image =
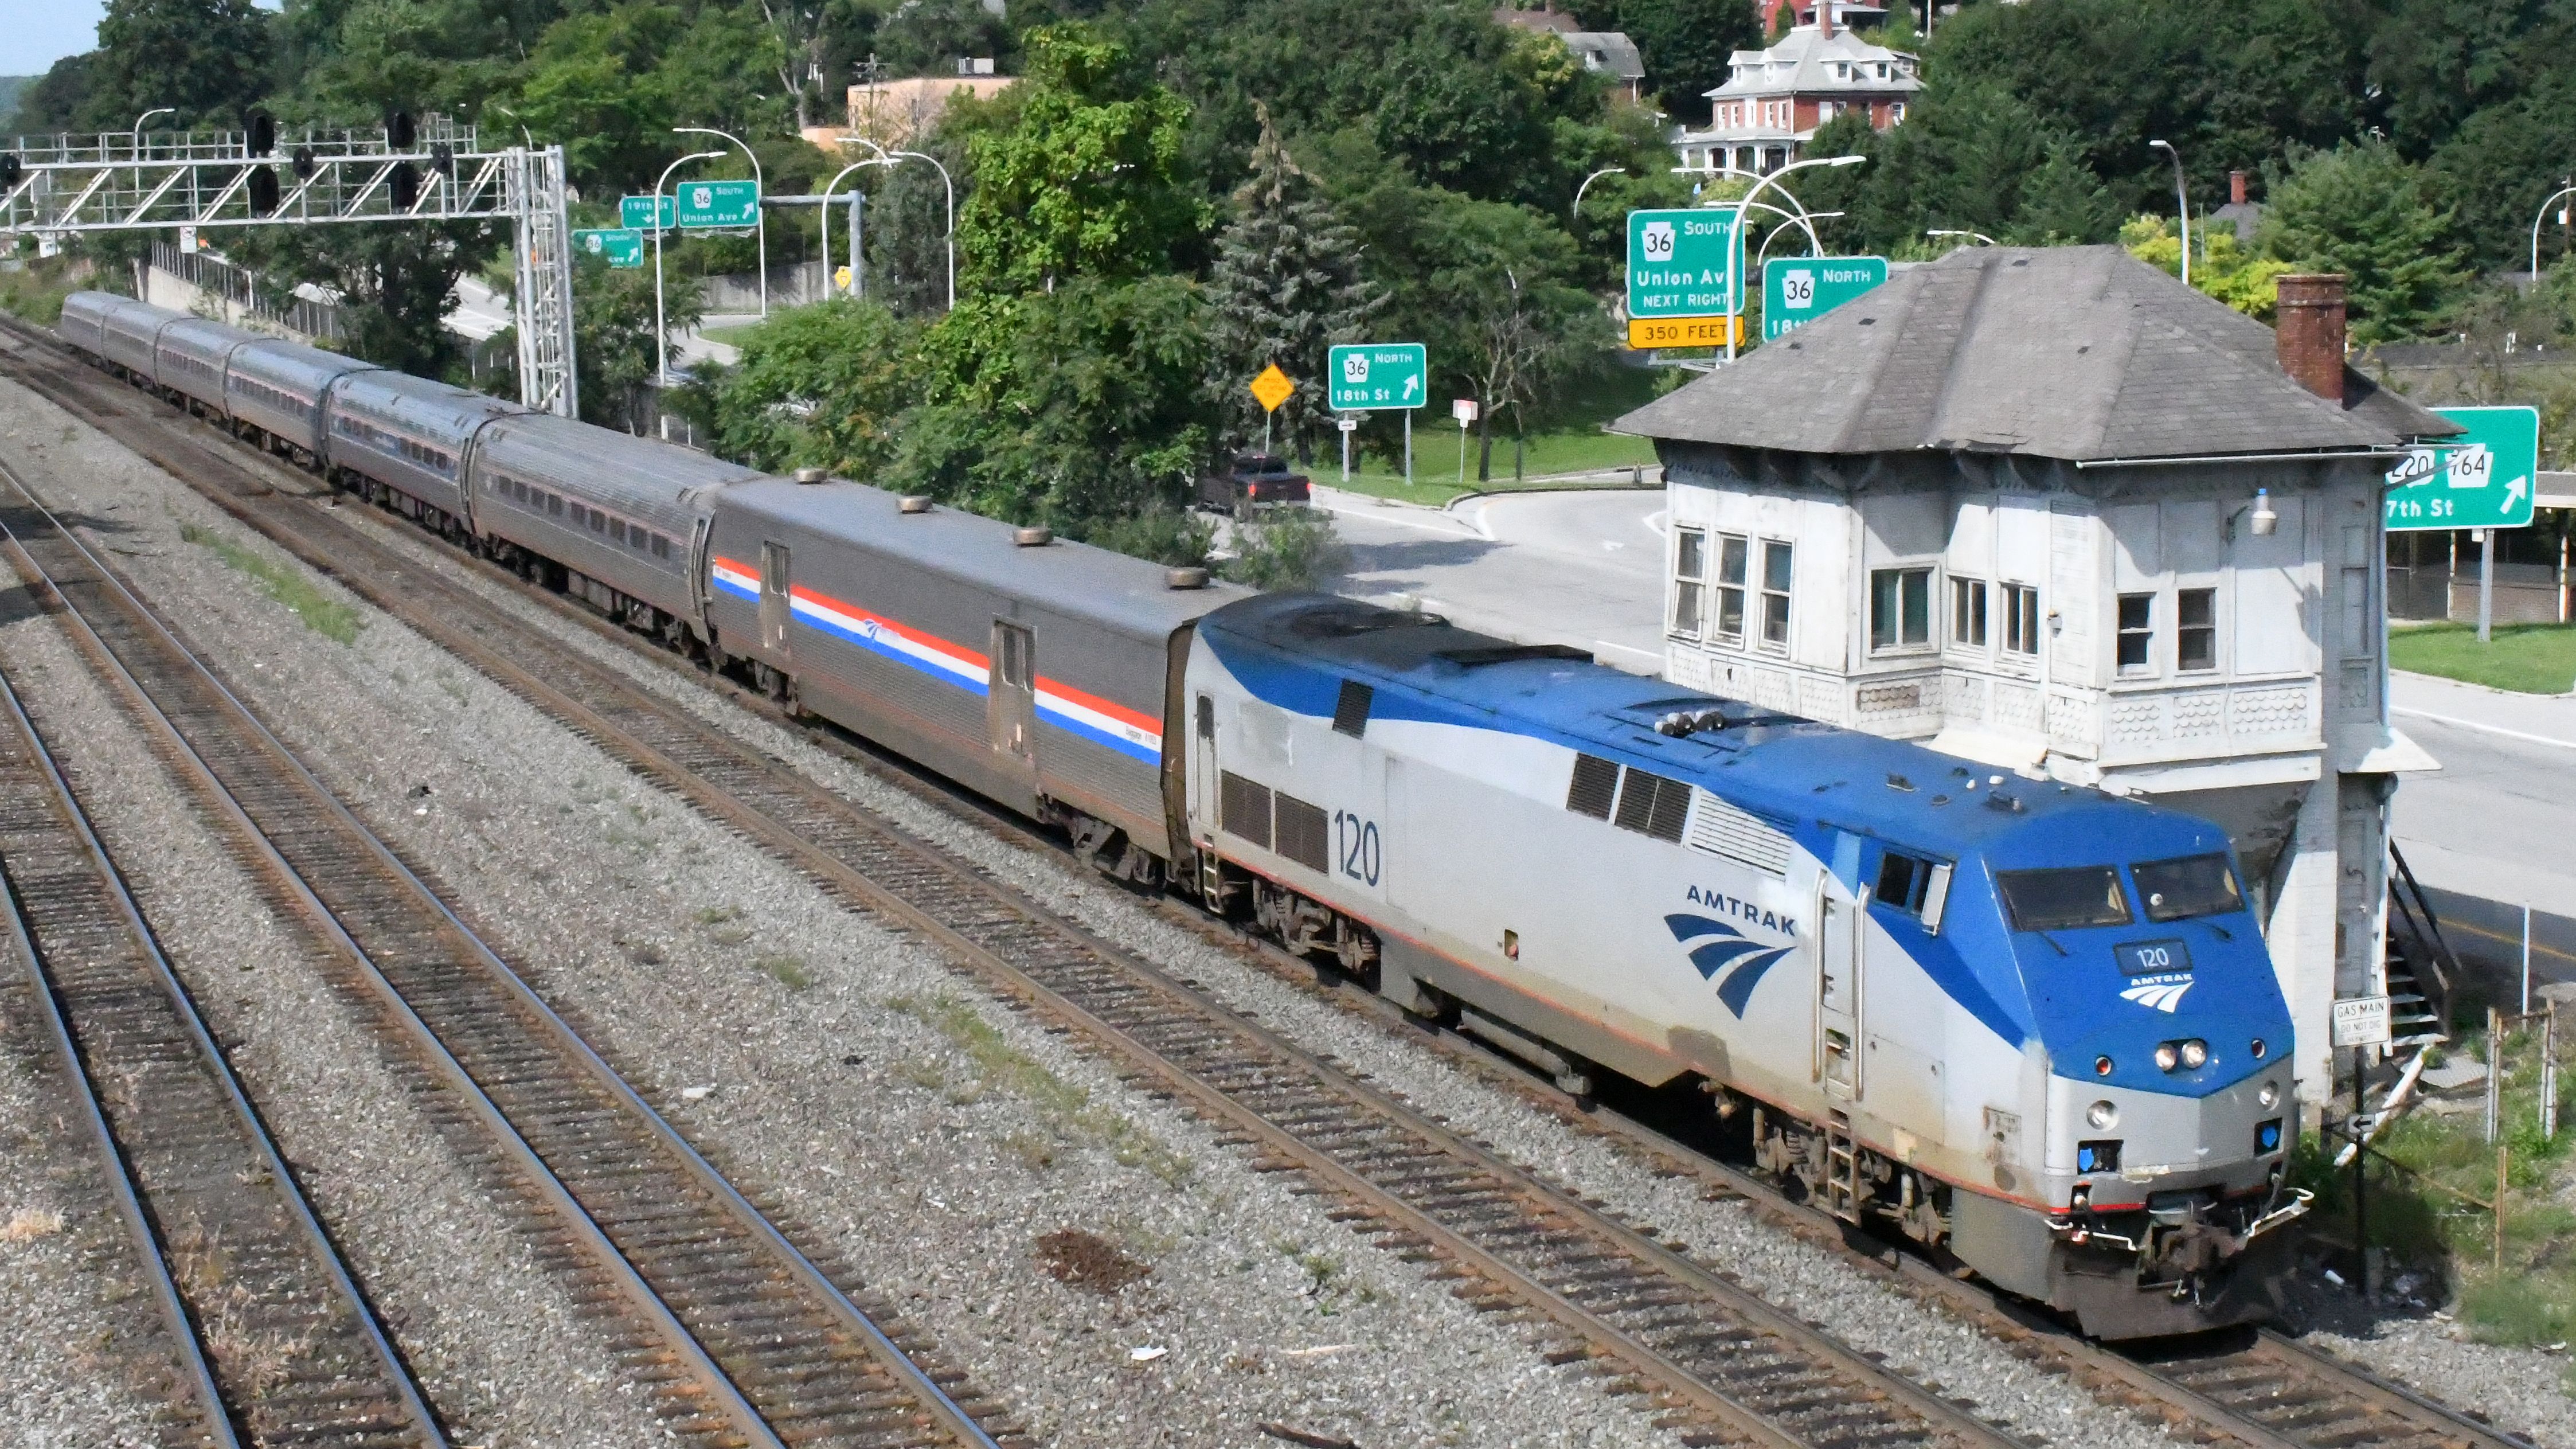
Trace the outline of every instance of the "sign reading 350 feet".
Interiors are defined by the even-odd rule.
[[[1627,309],[1631,320],[1731,316],[1741,313],[1741,278],[1731,264],[1739,218],[1734,208],[1632,211],[1628,218]]]
[[[2386,496],[2385,527],[2392,531],[2528,526],[2532,520],[2538,460],[2538,412],[2530,406],[2440,407],[2433,411],[2466,429],[2460,436],[2411,450],[2388,477],[2393,487]]]
[[[1423,343],[1371,343],[1332,346],[1328,358],[1328,407],[1337,411],[1408,409],[1422,406],[1427,400],[1427,352]]]

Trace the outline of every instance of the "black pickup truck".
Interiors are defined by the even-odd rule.
[[[1280,504],[1303,504],[1309,501],[1309,476],[1292,471],[1286,459],[1256,452],[1238,453],[1225,470],[1199,479],[1197,502],[1202,509],[1242,517],[1257,508]]]

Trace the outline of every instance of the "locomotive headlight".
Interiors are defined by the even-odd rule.
[[[2258,1090],[2258,1105],[2266,1109],[2273,1107],[2279,1101],[2280,1091],[2277,1081],[2266,1081]]]
[[[2199,1039],[2190,1039],[2181,1043],[2180,1054],[2182,1065],[2187,1069],[2195,1070],[2205,1065],[2209,1059],[2209,1053],[2205,1042]]]
[[[2154,1058],[2159,1069],[2169,1072],[2175,1070],[2179,1059],[2177,1043],[2167,1042],[2158,1045],[2155,1049]]]
[[[2108,1130],[2117,1124],[2119,1114],[2115,1104],[2107,1100],[2100,1100],[2091,1104],[2086,1113],[2086,1119],[2090,1126],[2097,1130]]]

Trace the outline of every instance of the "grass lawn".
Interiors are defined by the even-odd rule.
[[[2518,692],[2560,694],[2576,689],[2576,625],[2502,625],[2493,627],[2491,643],[2480,645],[2473,624],[2435,623],[2391,629],[2390,662],[2393,667]]]
[[[702,329],[698,335],[705,340],[740,348],[762,324],[755,322],[750,323]]]
[[[1475,475],[1477,456],[1475,440],[1469,436],[1463,487],[1460,480],[1457,429],[1452,425],[1438,431],[1418,425],[1414,441],[1414,481],[1408,485],[1400,474],[1401,460],[1371,452],[1361,459],[1349,484],[1340,482],[1338,447],[1319,453],[1308,471],[1317,483],[1436,508],[1466,493],[1512,491],[1516,488],[1569,486],[1564,482],[1542,482],[1551,475],[1658,466],[1651,443],[1644,439],[1603,433],[1591,426],[1533,435],[1528,439],[1522,467],[1523,480],[1516,484],[1511,474],[1512,448],[1508,437],[1495,439],[1492,480],[1480,484]],[[1590,486],[1626,486],[1621,480],[1603,480]]]

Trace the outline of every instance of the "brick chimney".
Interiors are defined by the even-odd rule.
[[[1820,38],[1830,38],[1834,32],[1834,20],[1831,7],[1835,0],[1817,0],[1816,9],[1817,26]]]
[[[2291,274],[2278,277],[2276,344],[2279,364],[2291,379],[2314,394],[2338,404],[2343,403],[2343,371],[2346,342],[2346,278],[2339,274]]]
[[[2230,204],[2241,206],[2247,204],[2247,174],[2241,170],[2231,170],[2229,174]]]

